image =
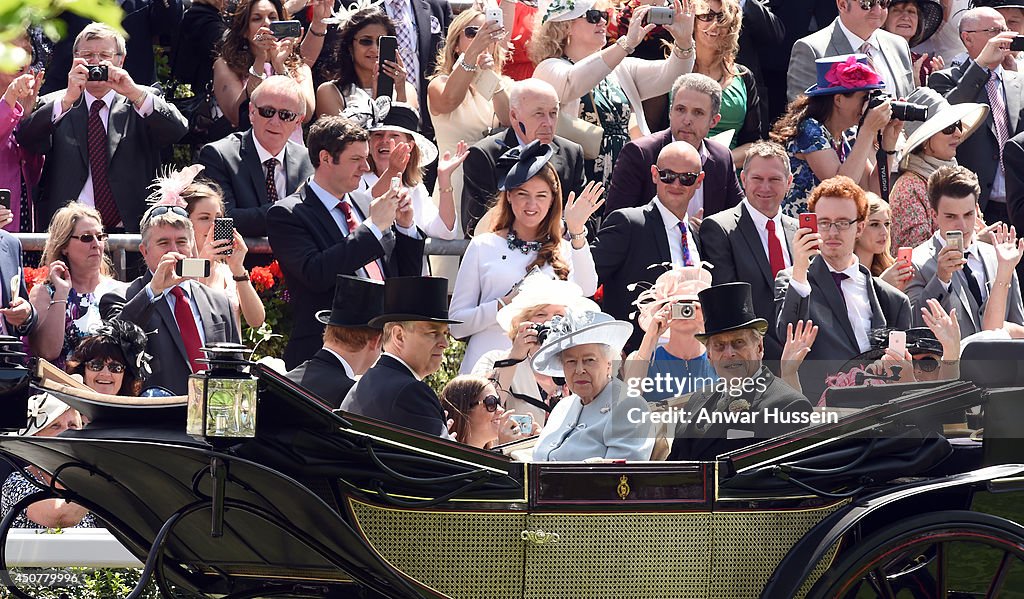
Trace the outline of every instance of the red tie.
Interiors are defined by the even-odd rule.
[[[180,286],[176,286],[171,289],[172,294],[176,299],[175,303],[174,314],[192,371],[196,372],[207,369],[206,365],[197,361],[204,356],[200,349],[202,344],[193,313],[188,300]]]
[[[776,276],[781,271],[785,269],[785,260],[781,244],[776,234],[776,226],[774,221],[769,219],[766,224],[768,236],[768,254],[772,276]]]
[[[353,233],[359,224],[351,207],[348,202],[343,201],[339,201],[337,207],[341,209],[344,214],[347,225],[349,230],[349,234]],[[369,278],[380,281],[384,280],[383,274],[375,259],[364,266]]]
[[[108,137],[99,113],[105,105],[102,100],[97,99],[90,105],[87,127],[87,142],[90,170],[92,177],[94,204],[101,215],[104,227],[109,231],[120,223],[121,219],[109,184],[108,175],[109,158],[108,153]]]

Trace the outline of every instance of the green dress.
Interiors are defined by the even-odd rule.
[[[710,130],[708,137],[730,130],[734,131],[730,145],[730,149],[734,149],[737,145],[738,135],[745,123],[747,110],[747,88],[742,78],[734,75],[729,86],[723,90],[720,112],[721,118],[718,124]]]
[[[610,75],[596,85],[591,94],[584,95],[581,99],[581,118],[591,123],[600,125],[604,131],[598,157],[593,160],[586,160],[584,166],[587,181],[601,182],[606,187],[610,186],[612,171],[619,152],[630,139],[628,130],[631,107],[625,94],[617,82]]]

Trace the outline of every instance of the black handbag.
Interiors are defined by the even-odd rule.
[[[219,109],[212,87],[212,81],[206,85],[204,89],[187,96],[187,89],[184,84],[180,84],[172,81],[169,85],[170,91],[169,100],[187,120],[189,127],[188,132],[178,143],[200,146],[220,139],[232,133],[235,129]]]

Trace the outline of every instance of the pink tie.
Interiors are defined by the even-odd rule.
[[[348,202],[343,201],[339,201],[337,207],[341,209],[344,214],[349,231],[351,235],[359,225],[352,209]],[[375,259],[364,266],[369,278],[380,281],[384,280],[383,274]]]

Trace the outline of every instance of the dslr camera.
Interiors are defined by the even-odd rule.
[[[892,118],[896,120],[907,121],[925,121],[928,117],[928,107],[924,105],[907,102],[894,100],[891,102],[892,114]],[[868,95],[867,110],[873,109],[892,97],[881,90],[871,90]]]
[[[108,65],[88,65],[88,72],[87,81],[108,81]]]

